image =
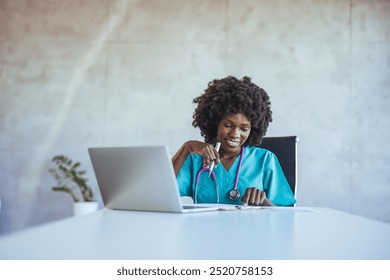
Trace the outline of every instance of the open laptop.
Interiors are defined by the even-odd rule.
[[[178,186],[167,146],[134,146],[132,147],[101,147],[88,149],[91,160],[105,207],[110,209],[152,211],[185,213],[190,212],[197,212],[218,210],[218,207],[214,207],[198,204],[189,204],[183,205],[179,195]]]

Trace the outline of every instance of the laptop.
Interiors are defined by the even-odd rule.
[[[109,209],[151,211],[184,213],[210,211],[218,210],[218,207],[213,207],[209,205],[195,204],[182,204],[172,163],[167,146],[134,146],[132,147],[97,147],[88,149],[94,171],[101,194],[104,206]]]

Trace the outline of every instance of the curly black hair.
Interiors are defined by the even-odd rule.
[[[205,142],[214,144],[216,141],[218,124],[226,115],[241,113],[246,116],[251,123],[251,131],[249,136],[244,145],[256,146],[261,144],[263,136],[265,135],[269,124],[272,120],[271,102],[268,95],[265,90],[261,88],[252,82],[250,77],[245,76],[240,80],[233,76],[229,76],[221,79],[215,79],[207,84],[208,86],[202,95],[194,98],[193,103],[198,104],[193,114],[193,120],[192,124],[195,128],[199,127],[202,136],[205,140]]]

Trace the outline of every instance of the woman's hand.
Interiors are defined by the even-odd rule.
[[[179,171],[183,164],[189,153],[194,153],[199,155],[204,158],[203,165],[205,167],[209,166],[214,159],[216,165],[220,162],[220,158],[219,154],[216,150],[213,145],[199,141],[186,141],[181,147],[173,157],[172,160],[173,165],[176,176],[178,175]]]
[[[274,204],[270,201],[267,199],[266,194],[265,192],[253,187],[249,188],[247,188],[241,200],[243,205],[245,206],[249,205],[258,206],[273,206]]]
[[[194,153],[199,155],[203,157],[204,159],[203,163],[203,167],[207,167],[208,166],[214,161],[216,166],[220,161],[220,156],[213,145],[199,141],[187,141],[185,145],[187,146],[190,153]]]

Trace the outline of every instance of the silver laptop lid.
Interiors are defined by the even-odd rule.
[[[167,146],[135,146],[133,147],[112,147],[90,148],[88,149],[97,180],[105,207],[112,209],[156,211],[173,212],[182,212],[182,206],[176,179]]]

